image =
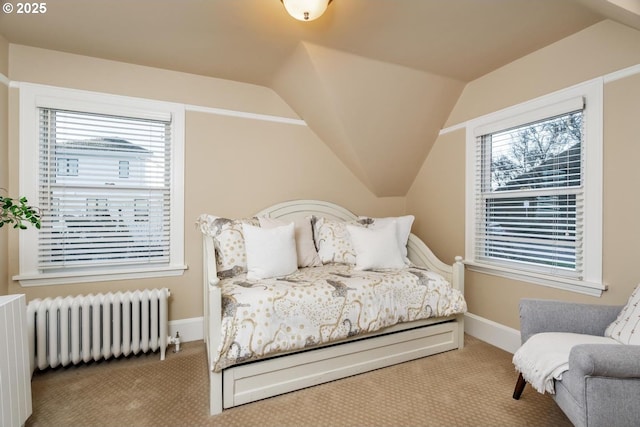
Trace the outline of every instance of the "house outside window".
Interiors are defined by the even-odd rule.
[[[80,159],[76,159],[60,157],[58,160],[58,174],[61,176],[78,176],[79,160]]]
[[[21,175],[21,182],[30,200],[37,200],[41,210],[42,226],[39,232],[21,235],[20,274],[17,278],[24,285],[71,283],[75,281],[108,280],[181,274],[184,269],[182,240],[183,232],[183,142],[184,110],[172,104],[26,84],[20,86],[21,102],[21,171],[28,170],[29,153],[35,153],[37,175],[36,179]],[[37,251],[23,251],[23,247],[37,247]],[[75,169],[69,166],[69,158],[74,160]],[[143,199],[145,210],[139,209]]]
[[[466,261],[471,269],[531,282],[596,295],[603,291],[601,268],[602,212],[602,86],[598,81],[572,88],[468,122],[467,128],[467,168]]]

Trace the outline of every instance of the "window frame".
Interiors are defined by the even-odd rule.
[[[602,279],[602,215],[603,155],[603,79],[595,79],[590,81],[559,91],[471,120],[466,123],[466,167],[465,257],[465,264],[471,270],[540,285],[562,289],[599,297],[606,288]],[[487,129],[504,129],[554,116],[576,97],[583,97],[585,102],[584,117],[585,128],[583,136],[584,164],[584,213],[583,228],[584,232],[583,253],[584,264],[583,277],[578,279],[547,273],[523,270],[508,266],[479,261],[476,255],[476,226],[478,222],[476,215],[476,175],[481,172],[476,169],[476,150],[478,135],[487,133]]]
[[[13,277],[24,287],[86,282],[94,282],[182,275],[186,267],[184,259],[184,157],[185,109],[181,104],[95,92],[20,82],[19,87],[19,164],[20,194],[26,196],[31,203],[36,204],[38,198],[39,175],[32,172],[39,170],[39,122],[38,109],[43,107],[124,116],[152,118],[171,116],[172,124],[171,163],[170,238],[170,259],[168,265],[120,266],[99,267],[81,271],[42,272],[38,267],[37,251],[32,250],[38,247],[38,231],[34,228],[23,230],[19,235],[19,274]]]

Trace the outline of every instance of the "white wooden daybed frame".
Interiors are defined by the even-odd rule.
[[[203,233],[204,333],[207,349],[210,386],[210,415],[219,414],[224,409],[265,398],[399,363],[463,347],[464,339],[464,322],[462,314],[445,318],[435,318],[401,324],[373,333],[344,340],[337,344],[325,345],[314,349],[295,352],[245,364],[232,366],[220,372],[213,372],[213,358],[220,343],[221,311],[221,292],[217,275],[213,239]],[[314,200],[297,200],[277,204],[256,214],[274,218],[289,219],[313,215],[340,220],[352,220],[358,217],[348,210],[333,203]],[[439,260],[427,246],[416,236],[411,233],[407,245],[409,258],[414,264],[425,267],[444,276],[455,288],[464,291],[464,268],[461,257],[457,257],[453,265],[448,265]]]

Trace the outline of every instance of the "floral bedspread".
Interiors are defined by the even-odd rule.
[[[354,271],[350,265],[331,264],[320,267],[304,268],[293,274],[283,278],[262,280],[258,282],[247,280],[245,274],[222,280],[222,340],[215,357],[214,368],[216,372],[238,363],[262,358],[282,352],[303,349],[374,331],[403,322],[435,317],[442,317],[466,312],[466,303],[461,293],[455,289],[440,275],[418,267],[389,271]]]

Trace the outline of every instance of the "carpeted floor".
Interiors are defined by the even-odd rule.
[[[519,401],[511,398],[517,375],[511,362],[511,354],[466,335],[465,348],[409,362],[226,410],[220,415],[208,417],[208,380],[204,345],[201,341],[183,344],[181,353],[167,352],[167,359],[161,362],[157,353],[35,373],[32,381],[33,413],[25,426],[227,426],[231,427],[272,426],[552,426],[572,426],[549,395],[540,395],[528,385]]]

